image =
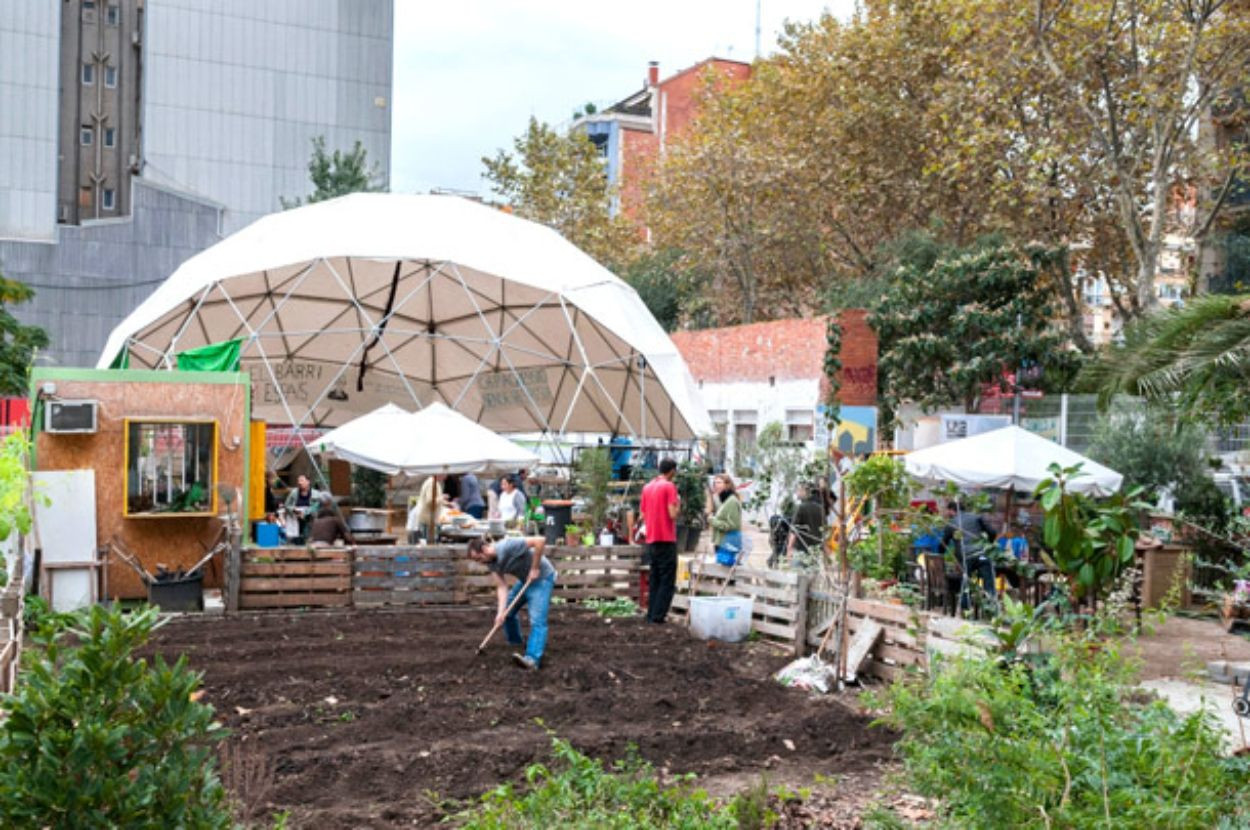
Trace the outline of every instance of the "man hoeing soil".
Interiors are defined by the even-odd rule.
[[[539,667],[544,652],[548,628],[547,621],[550,602],[554,586],[555,568],[543,555],[545,540],[541,537],[512,537],[493,543],[474,538],[468,544],[468,556],[488,568],[496,584],[497,596],[496,626],[502,622],[508,643],[517,646],[523,645],[518,615],[520,606],[528,605],[530,631],[525,654],[515,653],[512,659],[524,668],[533,670]],[[518,581],[509,590],[504,575],[512,575]],[[523,594],[515,607],[511,604],[523,590]]]

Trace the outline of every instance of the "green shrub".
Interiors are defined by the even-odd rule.
[[[126,615],[97,606],[77,614],[36,617],[16,695],[5,696],[0,705],[6,717],[0,725],[0,824],[9,827],[54,827],[59,828],[146,827],[223,828],[232,826],[225,792],[215,772],[213,744],[223,736],[210,707],[191,700],[201,678],[181,658],[171,666],[158,656],[151,664],[132,653],[147,642],[157,622],[156,610],[147,608]]]
[[[739,826],[737,803],[720,807],[704,791],[690,787],[691,776],[680,778],[675,786],[667,787],[660,783],[651,766],[634,755],[605,768],[603,762],[580,753],[568,742],[552,736],[554,765],[533,764],[526,771],[526,786],[523,790],[508,782],[484,794],[479,805],[455,818],[468,830],[509,830],[523,828],[595,828],[599,830],[631,830],[638,828],[682,828],[688,830],[736,830]],[[753,821],[760,808],[753,797],[746,812]]]
[[[1160,701],[1142,703],[1132,692],[1132,668],[1115,642],[1089,635],[1064,635],[1049,665],[989,658],[962,657],[938,663],[932,677],[897,684],[886,694],[889,714],[882,720],[903,733],[898,748],[905,762],[908,786],[921,794],[942,800],[945,825],[962,828],[1045,828],[1049,827],[1176,828],[1243,827],[1250,821],[1250,764],[1245,760],[1221,757],[1221,732],[1208,714],[1177,715]]]

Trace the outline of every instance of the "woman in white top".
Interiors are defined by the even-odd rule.
[[[506,523],[524,519],[526,507],[524,499],[521,493],[516,487],[512,476],[501,478],[501,491],[499,499],[499,511],[500,517]]]

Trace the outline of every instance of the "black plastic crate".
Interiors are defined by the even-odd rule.
[[[201,571],[194,575],[175,580],[149,583],[149,602],[160,607],[161,611],[203,611],[203,575]]]

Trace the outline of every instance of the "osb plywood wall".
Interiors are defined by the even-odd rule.
[[[171,570],[193,566],[217,537],[223,522],[214,517],[127,518],[122,515],[125,494],[124,445],[124,418],[155,419],[215,419],[218,423],[218,481],[242,490],[245,477],[246,387],[240,384],[159,383],[57,379],[56,396],[65,399],[98,399],[98,432],[91,434],[37,434],[35,466],[40,470],[95,469],[96,521],[99,546],[118,536],[151,572],[161,563]],[[109,559],[107,590],[110,598],[144,598],[148,592],[136,573],[114,556]],[[219,556],[205,568],[205,585],[220,588],[225,560]],[[224,512],[226,506],[219,501],[218,510]]]

